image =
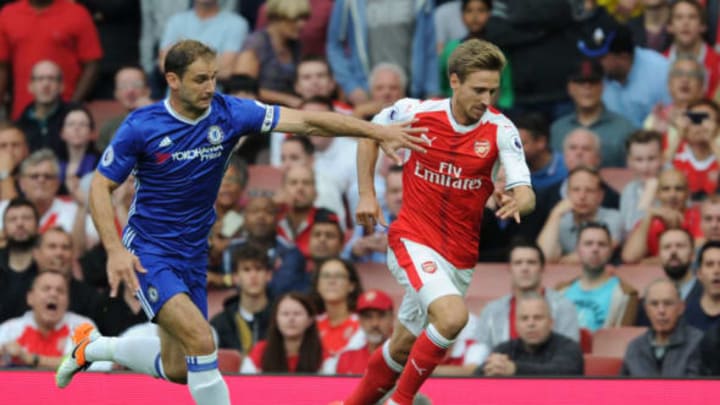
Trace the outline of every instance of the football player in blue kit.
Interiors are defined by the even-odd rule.
[[[387,153],[396,158],[395,150],[406,147],[423,153],[418,135],[424,130],[397,126],[381,126],[333,113],[300,111],[227,96],[216,93],[216,53],[200,41],[184,40],[171,47],[164,62],[165,75],[170,91],[168,99],[134,111],[128,116],[105,151],[92,180],[90,206],[94,222],[108,253],[107,271],[112,296],[116,295],[120,282],[134,291],[149,319],[159,326],[159,337],[103,337],[90,324],[78,328],[73,332],[74,351],[63,360],[56,373],[56,385],[66,387],[76,373],[86,369],[94,361],[113,361],[135,371],[187,385],[196,404],[230,404],[229,391],[217,367],[217,353],[207,315],[206,276],[209,232],[215,220],[214,203],[230,154],[245,134],[275,131],[328,136],[339,134],[375,139]],[[136,194],[130,209],[128,223],[120,237],[115,226],[110,193],[132,173],[136,174]]]

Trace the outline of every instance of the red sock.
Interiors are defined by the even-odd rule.
[[[428,337],[427,331],[423,331],[414,344],[409,355],[406,365],[398,381],[396,390],[390,399],[398,404],[403,405],[411,405],[415,395],[425,381],[430,375],[438,364],[442,362],[445,356],[447,349],[439,346]]]
[[[369,360],[367,369],[361,381],[349,398],[342,403],[345,405],[362,405],[373,404],[379,401],[394,385],[399,373],[389,367],[383,355],[383,345],[374,351]]]

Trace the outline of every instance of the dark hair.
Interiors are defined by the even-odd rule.
[[[568,181],[573,176],[577,173],[583,172],[591,175],[595,177],[598,181],[598,185],[602,190],[602,178],[599,173],[599,171],[595,169],[588,166],[580,165],[569,172],[567,176]]]
[[[703,98],[704,99],[697,100],[689,103],[686,110],[687,112],[693,108],[700,106],[706,106],[712,109],[715,115],[715,121],[720,123],[720,107],[714,100]]]
[[[484,3],[488,9],[488,10],[492,10],[493,5],[493,1],[491,0],[462,0],[461,5],[461,9],[463,12],[472,1],[480,1]]]
[[[297,67],[295,71],[295,76],[294,83],[297,83],[299,76],[299,68],[301,64],[315,62],[320,63],[326,66],[329,75],[332,76],[332,69],[327,59],[320,55],[309,55],[302,57],[300,61],[298,62]]]
[[[675,0],[672,4],[670,8],[670,14],[669,18],[672,19],[672,15],[675,9],[679,4],[684,3],[689,5],[694,8],[698,14],[699,19],[701,24],[707,27],[707,13],[704,7],[701,3],[696,0]]]
[[[239,92],[244,92],[259,96],[259,83],[257,79],[249,75],[243,74],[235,74],[220,83],[225,94],[231,94]]]
[[[309,104],[318,104],[326,106],[328,109],[328,111],[334,111],[334,107],[332,99],[328,98],[329,97],[318,96],[314,96],[302,101],[301,108]]]
[[[128,69],[137,71],[141,73],[142,78],[144,86],[148,86],[148,79],[147,74],[141,66],[136,64],[128,64],[122,66],[115,70],[115,77],[121,70],[125,70]]]
[[[240,180],[238,183],[243,190],[246,186],[249,179],[249,170],[247,162],[241,157],[236,154],[232,154],[229,160],[227,168],[233,167],[238,173]]]
[[[303,135],[299,134],[293,134],[283,140],[283,143],[296,142],[300,144],[303,150],[307,155],[312,156],[314,155],[315,149],[314,145],[308,136]]]
[[[320,369],[323,359],[323,349],[316,322],[314,320],[316,313],[311,301],[306,295],[295,292],[291,292],[283,295],[277,300],[273,306],[270,322],[267,335],[266,346],[261,362],[261,367],[263,372],[288,372],[288,361],[284,343],[284,338],[281,333],[278,326],[277,321],[280,303],[287,298],[298,302],[304,307],[313,323],[305,330],[299,352],[299,359],[296,372],[316,373]]]
[[[541,267],[544,267],[546,259],[544,254],[542,250],[535,241],[522,238],[519,238],[514,240],[508,252],[508,263],[511,260],[512,254],[515,249],[522,248],[527,248],[535,250],[537,252]]]
[[[633,144],[645,144],[655,142],[657,142],[662,150],[662,135],[659,131],[651,130],[640,129],[640,130],[635,131],[626,139],[625,146],[627,152],[630,153],[630,146]]]
[[[45,274],[53,274],[61,276],[65,282],[68,296],[69,296],[70,292],[70,282],[71,282],[69,274],[59,271],[55,269],[50,269],[46,270],[42,270],[37,273],[33,279],[30,288],[30,290],[34,289],[38,279]]]
[[[526,130],[532,137],[535,140],[542,138],[548,139],[550,132],[550,125],[548,120],[544,114],[537,112],[528,112],[519,115],[513,118],[513,122],[517,128]]]
[[[249,242],[241,245],[235,249],[234,248],[232,263],[233,263],[233,267],[237,272],[237,268],[241,262],[246,262],[251,261],[260,264],[265,270],[270,270],[271,266],[267,252],[258,245]]]
[[[663,235],[671,231],[678,231],[684,234],[687,238],[690,244],[690,248],[694,248],[694,243],[695,243],[693,235],[686,229],[681,227],[677,227],[679,228],[669,228],[662,231],[659,236],[658,241],[662,239]]]
[[[36,223],[39,222],[39,214],[37,209],[34,204],[24,197],[19,196],[10,200],[4,211],[2,215],[3,223],[6,223],[5,219],[9,210],[14,208],[23,207],[28,207],[32,210]]]
[[[714,249],[720,249],[720,241],[708,241],[701,247],[699,252],[698,255],[700,266],[702,266],[704,255],[707,250]]]
[[[63,126],[64,126],[66,120],[71,113],[79,111],[84,113],[88,117],[90,130],[93,131],[95,130],[95,121],[93,116],[89,109],[81,105],[71,105],[65,112],[65,114],[62,120]],[[93,154],[99,156],[100,153],[94,141],[92,140],[88,140],[84,153],[87,154]],[[59,148],[57,158],[61,161],[65,161],[69,160],[69,153],[67,147],[62,147],[64,148]],[[68,172],[66,176],[69,174]]]
[[[354,290],[349,293],[347,299],[347,305],[350,312],[355,310],[358,298],[363,292],[362,284],[356,268],[352,262],[339,258],[335,257],[326,259],[318,263],[315,271],[313,275],[312,286],[312,294],[313,298],[316,303],[319,313],[325,312],[324,302],[318,291],[318,287],[321,270],[326,263],[333,261],[340,262],[348,273],[349,282],[355,285]]]
[[[12,130],[16,130],[20,132],[24,135],[24,131],[20,126],[13,122],[9,121],[0,121],[0,131]],[[25,137],[23,137],[23,141],[27,143]]]
[[[577,238],[578,242],[583,234],[586,230],[592,229],[596,229],[604,231],[607,236],[608,240],[612,240],[612,237],[608,228],[606,224],[601,222],[593,221],[588,221],[581,223],[578,231]]]
[[[189,66],[197,60],[201,58],[214,60],[216,57],[216,52],[208,46],[199,41],[193,40],[181,40],[170,47],[166,55],[164,62],[164,73],[173,73],[182,78]]]

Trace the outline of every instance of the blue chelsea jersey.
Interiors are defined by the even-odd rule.
[[[270,132],[278,122],[279,107],[223,95],[216,93],[207,112],[195,120],[184,118],[173,111],[167,99],[132,112],[121,125],[111,143],[105,151],[98,166],[100,173],[115,182],[122,183],[132,172],[136,177],[136,193],[130,209],[128,224],[123,232],[123,245],[137,255],[156,255],[171,259],[205,261],[210,230],[215,220],[214,204],[229,156],[241,137],[249,134]]]

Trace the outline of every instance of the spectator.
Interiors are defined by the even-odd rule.
[[[235,267],[232,262],[232,257],[237,249],[246,244],[251,243],[258,246],[267,252],[269,262],[272,266],[273,274],[268,288],[270,297],[275,298],[290,291],[303,292],[309,290],[309,279],[307,274],[305,261],[301,252],[287,240],[276,233],[277,223],[277,208],[271,199],[267,197],[254,197],[249,200],[244,211],[244,235],[231,241],[228,247],[223,254],[223,272],[230,275]]]
[[[695,200],[701,199],[712,193],[717,189],[718,177],[720,170],[718,159],[720,155],[720,146],[716,141],[720,131],[720,107],[712,100],[704,99],[689,104],[686,113],[679,120],[679,133],[682,141],[677,145],[669,145],[667,155],[672,157],[672,165],[687,177],[691,198]],[[670,149],[671,146],[675,146],[677,149]]]
[[[700,344],[701,370],[700,371],[701,375],[708,376],[720,376],[720,323],[706,332]]]
[[[425,98],[439,94],[437,71],[437,56],[432,1],[402,1],[394,0],[360,1],[337,0],[334,4],[327,35],[327,55],[336,79],[351,104],[357,105],[369,100],[369,76],[374,67],[383,62],[389,62],[401,67],[406,77],[412,77],[408,87],[410,96],[416,98]]]
[[[305,24],[302,28],[299,35],[298,40],[302,45],[301,53],[302,57],[317,56],[324,56],[327,38],[327,29],[333,5],[333,0],[309,0],[309,6],[312,11],[309,15]],[[255,30],[262,30],[268,25],[267,8],[267,4],[262,4],[258,10]],[[247,2],[247,0],[239,2],[242,3]]]
[[[93,324],[92,320],[67,310],[70,297],[67,275],[53,271],[47,271],[39,274],[35,277],[27,294],[27,305],[31,308],[20,317],[14,318],[0,324],[0,354],[1,358],[11,357],[10,364],[0,364],[0,366],[16,365],[36,368],[55,369],[60,363],[64,355],[70,354],[74,346],[71,337],[75,329],[86,323]]]
[[[320,97],[329,99],[333,99],[334,112],[348,114],[352,112],[352,107],[336,99],[337,85],[331,72],[329,63],[326,59],[318,57],[305,57],[297,65],[294,87],[295,93],[299,95],[302,100],[309,100],[316,97]]]
[[[620,198],[620,212],[623,223],[623,232],[628,234],[651,206],[657,190],[658,176],[662,167],[662,137],[660,133],[650,130],[639,130],[632,133],[626,141],[627,161],[627,167],[632,171],[634,179],[624,186]]]
[[[658,103],[653,109],[651,113],[645,120],[643,127],[647,129],[652,129],[664,134],[664,161],[671,161],[678,144],[682,141],[681,136],[678,132],[682,118],[689,104],[701,100],[703,96],[703,87],[705,74],[704,67],[695,59],[680,55],[672,63],[668,79],[668,87],[671,97],[671,104]]]
[[[20,127],[12,124],[0,122],[0,201],[9,200],[19,195],[18,185],[19,171],[20,163],[28,156],[29,152],[25,135]]]
[[[37,266],[38,272],[51,271],[59,272],[69,279],[70,303],[69,310],[97,321],[97,316],[101,314],[100,310],[104,300],[99,292],[73,276],[73,259],[72,240],[70,234],[58,227],[53,227],[39,235],[37,244],[33,251],[33,257]]]
[[[701,248],[699,254],[700,265],[697,271],[697,278],[699,282],[693,288],[686,299],[686,303],[684,316],[689,325],[701,330],[706,331],[720,322],[720,242],[711,241],[705,243]]]
[[[92,16],[97,26],[100,41],[104,54],[100,62],[98,79],[92,94],[93,98],[106,99],[111,99],[113,95],[112,80],[118,70],[125,66],[138,63],[139,59],[139,47],[141,16],[140,0],[77,0],[86,7]]]
[[[354,116],[364,119],[371,119],[384,108],[391,106],[397,101],[405,97],[407,85],[407,77],[400,66],[391,63],[381,62],[376,65],[371,71],[369,80],[370,92],[370,100],[356,104],[352,112]]]
[[[270,151],[271,138],[265,135],[255,134],[247,134],[250,136],[244,136],[242,141],[236,149],[234,153],[250,164],[268,164],[270,159],[269,155]],[[257,80],[253,77],[243,74],[233,74],[230,78],[221,82],[224,93],[232,95],[236,97],[257,100],[259,97],[259,85]]]
[[[13,198],[2,213],[5,226],[3,230],[6,246],[0,250],[0,322],[19,316],[25,311],[26,293],[30,288],[33,279],[37,273],[37,268],[33,260],[32,251],[37,239],[38,213],[34,206],[28,201],[21,197]]]
[[[42,233],[46,230],[55,226],[59,226],[68,233],[72,232],[78,207],[74,202],[58,198],[57,194],[60,187],[59,174],[60,167],[56,157],[49,149],[42,149],[33,153],[22,162],[20,168],[20,177],[19,186],[23,194],[36,208],[40,216],[39,232]],[[86,234],[96,240],[97,234],[91,220],[88,216],[85,222]],[[9,201],[1,201],[0,206],[0,211],[4,210]]]
[[[60,137],[64,118],[68,110],[73,106],[60,99],[65,85],[60,65],[48,60],[42,60],[32,67],[28,88],[33,101],[25,107],[16,123],[24,133],[31,152],[44,148],[51,148],[57,155],[65,146]]]
[[[172,16],[168,21],[161,41],[158,62],[160,69],[164,71],[164,64],[165,56],[172,45],[182,39],[192,39],[200,41],[210,46],[217,51],[218,72],[217,76],[220,80],[229,78],[233,72],[234,65],[245,40],[248,35],[249,27],[247,22],[242,16],[230,11],[221,10],[217,0],[195,0],[192,10],[181,12]]]
[[[652,49],[658,52],[663,52],[669,47],[672,41],[671,35],[668,31],[668,24],[670,20],[670,0],[642,0],[643,13],[631,19],[626,23],[631,31],[634,43],[639,47]]]
[[[631,341],[625,354],[621,371],[621,375],[626,376],[651,378],[684,377],[694,377],[699,375],[700,361],[699,344],[703,336],[702,332],[685,324],[681,317],[684,309],[684,305],[677,287],[672,281],[665,279],[657,279],[646,287],[644,306],[650,320],[651,327],[647,332]]]
[[[247,357],[243,361],[240,372],[252,374],[261,373],[316,373],[321,370],[324,354],[322,345],[315,320],[315,311],[309,298],[303,295],[295,293],[289,293],[280,297],[273,308],[266,340],[258,342]]]
[[[402,203],[403,196],[402,183],[403,170],[402,166],[394,166],[390,167],[389,171],[385,177],[385,187],[384,204],[381,205],[383,211],[382,215],[388,227],[377,226],[374,230],[372,234],[366,235],[363,226],[358,224],[354,227],[352,238],[347,242],[343,257],[350,259],[355,262],[363,262],[386,263],[387,258],[386,256],[388,245],[387,231],[390,225],[398,216]]]
[[[288,137],[284,134],[280,134],[283,138],[280,148],[280,156],[281,168],[285,174],[292,166],[301,165],[308,167],[314,167],[314,160],[315,147],[310,138],[304,135],[291,135]],[[315,186],[317,194],[314,203],[315,206],[325,208],[338,214],[340,224],[344,226],[347,222],[347,214],[343,197],[343,193],[334,179],[321,171],[314,170],[315,182]],[[279,189],[274,196],[277,202],[283,204],[287,202],[287,196],[284,189]]]
[[[656,197],[656,203],[649,207],[640,221],[636,223],[635,227],[629,235],[622,249],[622,260],[626,263],[633,263],[642,261],[658,262],[659,238],[664,230],[672,228],[682,228],[690,232],[693,237],[698,239],[702,237],[702,231],[700,227],[700,211],[697,206],[687,207],[688,193],[688,185],[687,180],[682,173],[674,169],[667,169],[659,175]]]
[[[541,249],[535,244],[521,241],[514,244],[509,253],[509,268],[511,284],[511,293],[488,303],[483,309],[480,315],[478,330],[479,335],[475,337],[477,347],[486,353],[504,342],[519,338],[519,333],[515,321],[518,304],[526,294],[535,293],[546,299],[550,310],[550,315],[553,321],[552,330],[557,333],[575,341],[579,341],[579,334],[578,317],[573,303],[554,290],[542,287],[542,276],[544,271],[545,259]],[[485,360],[484,356],[479,360],[480,365]]]
[[[609,271],[608,266],[612,251],[610,234],[607,228],[602,224],[591,222],[582,226],[578,234],[577,253],[582,269],[582,273],[580,277],[559,285],[558,290],[562,292],[564,296],[574,303],[578,312],[580,328],[585,328],[593,332],[601,328],[634,324],[637,312],[638,294],[633,287],[625,283]]]
[[[368,290],[359,296],[356,309],[359,317],[359,322],[362,333],[357,334],[358,339],[353,339],[343,351],[325,361],[323,365],[323,374],[353,374],[360,375],[364,373],[372,353],[378,348],[385,343],[392,333],[393,327],[393,303],[391,298],[381,290]]]
[[[658,53],[652,50],[636,47],[633,40],[631,31],[624,25],[599,26],[592,31],[591,37],[584,39],[578,44],[582,53],[591,58],[599,58],[605,75],[602,100],[604,104],[608,109],[625,117],[636,127],[640,127],[654,106],[660,102],[669,103],[670,99],[665,81],[668,76],[669,62]]]
[[[581,259],[576,244],[578,240],[578,235],[583,223],[591,221],[599,221],[608,229],[611,236],[611,252],[622,242],[622,221],[618,210],[603,208],[601,204],[603,197],[602,182],[598,173],[594,170],[582,166],[571,170],[568,179],[567,199],[558,202],[552,210],[538,238],[538,243],[549,262],[580,263]]]
[[[550,129],[547,121],[543,115],[539,113],[527,113],[519,116],[513,120],[519,132],[523,145],[526,161],[531,171],[531,179],[533,187],[536,193],[551,186],[563,182],[567,177],[568,173],[560,148],[551,148],[550,143]]]
[[[467,22],[464,19],[468,1],[453,0],[447,1],[436,1],[436,8],[434,14],[434,23],[437,47],[437,54],[442,54],[447,44],[453,41],[461,39],[468,34]],[[486,12],[486,20],[490,14]]]
[[[536,293],[528,293],[527,296],[521,296],[517,303],[517,312],[515,318],[515,326],[517,330],[518,336],[495,347],[483,365],[477,368],[474,374],[494,377],[498,376],[557,375],[583,375],[583,355],[579,344],[568,337],[553,332],[553,320],[549,304],[543,296]]]
[[[694,58],[703,63],[705,70],[705,79],[704,88],[706,97],[711,98],[715,95],[720,79],[720,57],[712,47],[706,43],[703,37],[707,29],[707,17],[703,5],[696,0],[677,0],[671,6],[671,13],[667,30],[672,34],[673,41],[670,47],[664,51],[664,55],[671,61],[675,60],[679,55],[685,55]]]
[[[344,239],[344,233],[336,215],[329,211],[325,211],[316,215],[315,219],[310,231],[309,244],[309,253],[314,265],[331,258],[339,258],[342,251]]]
[[[244,46],[235,64],[234,72],[248,75],[257,79],[259,83],[260,93],[260,99],[266,102],[285,105],[296,108],[300,106],[302,100],[293,94],[293,85],[296,74],[296,69],[301,57],[301,50],[300,33],[310,15],[310,5],[308,0],[268,0],[267,5],[268,24],[265,28],[251,34]]]
[[[313,278],[313,293],[318,303],[317,307],[320,314],[317,318],[317,325],[324,348],[329,355],[335,355],[347,346],[354,334],[359,331],[359,321],[355,311],[358,298],[363,291],[360,278],[354,265],[350,262],[337,258],[332,258],[318,265]]]
[[[716,194],[713,194],[703,201],[701,205],[701,227],[703,234],[702,242],[709,241],[720,241],[720,195]]]
[[[567,90],[575,106],[575,111],[556,120],[552,125],[550,130],[551,144],[554,149],[560,150],[567,135],[574,129],[581,127],[589,129],[598,135],[600,142],[602,160],[599,167],[621,167],[625,165],[625,152],[624,148],[626,139],[637,126],[618,113],[610,111],[603,101],[602,97],[604,85],[602,69],[597,62],[590,60],[583,60],[573,74],[568,77]]]
[[[111,118],[104,122],[100,130],[97,145],[100,150],[104,150],[113,138],[116,131],[129,113],[142,106],[149,105],[152,101],[150,98],[150,89],[145,71],[138,67],[130,66],[120,68],[115,74],[114,79],[115,86],[114,91],[115,100],[120,103],[126,111],[118,116]]]
[[[223,311],[212,318],[210,322],[218,336],[218,347],[223,348],[235,349],[242,353],[248,354],[257,341],[265,340],[270,318],[271,301],[267,293],[267,287],[272,277],[272,273],[266,252],[262,249],[251,244],[246,244],[237,250],[233,261],[235,265],[235,281],[240,293],[225,300]]]
[[[31,101],[31,95],[24,83],[30,83],[32,66],[44,59],[51,60],[60,66],[63,78],[63,99],[78,102],[85,100],[90,93],[97,77],[99,61],[103,55],[97,32],[90,15],[85,8],[73,2],[57,0],[29,0],[11,4],[3,8],[0,14],[0,77],[8,78],[8,72],[12,71],[13,95],[12,119],[18,119],[21,113]],[[4,99],[7,89],[8,80],[0,80],[0,99]]]
[[[471,38],[484,39],[484,33],[492,8],[492,1],[484,0],[465,0],[449,2],[437,8],[435,15],[435,21],[438,45],[439,63],[439,81],[442,94],[448,98],[453,94],[450,87],[448,71],[448,59],[457,46],[466,40]],[[448,10],[451,6],[458,18],[454,19],[442,16],[444,10]],[[460,30],[459,35],[451,37],[445,33],[442,37],[440,33],[449,30]],[[507,74],[500,80],[503,87],[510,78]],[[447,25],[447,29],[438,29],[441,24]],[[509,107],[507,104],[499,103],[499,107]],[[502,88],[499,97],[505,96]],[[509,69],[505,69],[502,73],[509,73]]]
[[[333,215],[337,218],[336,214],[324,208],[315,207],[314,202],[317,196],[313,171],[311,167],[294,165],[284,174],[283,185],[284,192],[287,197],[288,205],[285,213],[279,218],[277,233],[281,236],[293,242],[303,254],[306,260],[310,260],[309,244],[311,229],[317,217],[322,216]]]
[[[191,0],[140,0],[141,4],[141,30],[139,43],[140,63],[148,78],[151,88],[151,97],[155,99],[160,98],[165,96],[166,84],[157,63],[157,56],[167,23],[172,16],[186,10],[190,7]]]
[[[69,194],[74,195],[78,193],[79,182],[82,177],[93,172],[100,158],[100,153],[92,140],[95,133],[95,123],[91,114],[86,108],[78,106],[69,108],[64,119],[60,135],[65,145],[58,153],[58,159],[60,167],[59,178]]]

